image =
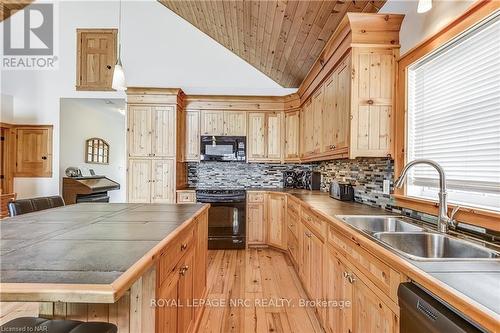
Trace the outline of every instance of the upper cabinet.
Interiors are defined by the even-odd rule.
[[[185,157],[186,161],[199,161],[200,157],[200,112],[197,110],[186,110],[186,133],[185,142]]]
[[[176,154],[176,135],[176,118],[174,106],[152,106],[130,105],[128,114],[129,150],[129,157],[174,157]]]
[[[203,110],[201,113],[201,135],[228,136],[246,136],[246,124],[247,116],[245,111],[235,111]]]
[[[285,112],[285,150],[284,157],[285,161],[290,162],[295,162],[299,161],[300,153],[300,110],[293,110],[295,111]]]
[[[112,90],[111,86],[112,82],[113,72],[117,56],[117,29],[77,29],[77,47],[76,90],[90,90],[95,91]]]
[[[249,112],[248,117],[247,154],[247,160],[250,162],[274,162],[278,163],[282,161],[283,134],[284,134],[282,129],[283,123],[282,119],[283,117],[283,112]]]
[[[325,160],[334,158],[385,157],[392,154],[392,114],[394,98],[396,59],[399,53],[399,30],[403,15],[392,15],[348,13],[331,40],[327,44],[318,61],[300,87],[298,93],[303,98],[301,123],[302,133],[302,160],[307,161]],[[339,43],[340,38],[345,38],[346,42]]]
[[[14,176],[17,177],[52,177],[52,137],[53,127],[51,126],[35,125],[29,126],[18,126],[15,128],[16,136],[16,162]]]

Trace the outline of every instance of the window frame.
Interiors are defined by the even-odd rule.
[[[394,121],[394,176],[398,178],[406,162],[407,130],[407,68],[432,52],[456,38],[475,25],[481,22],[500,9],[500,3],[496,1],[479,1],[471,6],[465,13],[446,26],[434,35],[409,51],[398,60],[397,79],[396,107]],[[465,206],[460,209],[456,216],[458,221],[495,231],[500,231],[500,213],[495,211]],[[420,211],[434,215],[438,214],[438,201],[406,196],[406,185],[402,189],[394,189],[394,198],[399,206]],[[450,203],[447,207],[450,211],[456,206]]]

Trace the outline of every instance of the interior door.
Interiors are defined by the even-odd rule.
[[[152,107],[152,125],[153,129],[152,136],[152,155],[158,157],[175,157],[176,151],[176,139],[175,135],[176,131],[176,120],[175,109],[172,107],[167,107],[164,106],[160,107]]]
[[[52,128],[26,127],[24,128],[17,128],[16,171],[14,176],[25,177],[52,177]]]

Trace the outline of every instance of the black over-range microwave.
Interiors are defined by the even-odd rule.
[[[202,161],[229,161],[246,162],[246,136],[201,136],[200,159]]]

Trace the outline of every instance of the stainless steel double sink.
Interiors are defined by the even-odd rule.
[[[440,260],[500,260],[500,253],[488,248],[473,243],[468,241],[456,238],[446,234],[440,234],[410,222],[406,218],[397,216],[338,216],[346,223],[370,236],[377,241],[403,255],[413,260],[429,261]]]

